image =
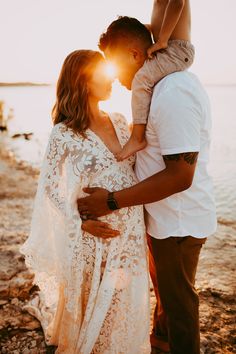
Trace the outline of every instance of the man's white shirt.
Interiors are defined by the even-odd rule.
[[[187,152],[199,152],[193,182],[190,188],[160,201],[144,205],[147,212],[147,232],[154,238],[162,239],[171,236],[192,236],[198,238],[206,237],[215,232],[217,225],[212,181],[207,169],[209,158],[211,123],[211,115],[208,97],[197,77],[188,71],[184,71],[169,75],[163,79],[155,86],[152,98],[146,131],[147,147],[143,150],[137,153],[137,157],[135,169],[138,180],[142,181],[152,175],[165,169],[164,155],[169,155]]]

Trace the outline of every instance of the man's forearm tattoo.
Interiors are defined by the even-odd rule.
[[[168,155],[163,156],[164,161],[176,161],[176,162],[182,159],[183,158],[188,164],[192,165],[197,161],[198,153],[199,152],[188,152],[186,153],[182,153],[178,154]]]

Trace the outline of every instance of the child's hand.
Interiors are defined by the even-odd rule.
[[[150,59],[152,59],[153,55],[153,53],[159,50],[164,49],[168,47],[168,42],[164,42],[159,40],[157,42],[153,44],[150,48],[148,48],[147,52],[149,60]]]

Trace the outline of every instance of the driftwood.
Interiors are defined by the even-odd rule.
[[[16,138],[23,137],[26,139],[24,140],[30,140],[32,138],[33,134],[33,132],[29,133],[18,133],[13,135],[12,138]]]

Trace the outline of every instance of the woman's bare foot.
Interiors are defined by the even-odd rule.
[[[128,142],[127,142],[123,148],[120,153],[115,154],[117,161],[122,161],[137,152],[145,148],[147,144],[145,139],[144,139],[141,141],[139,141],[131,137]]]

